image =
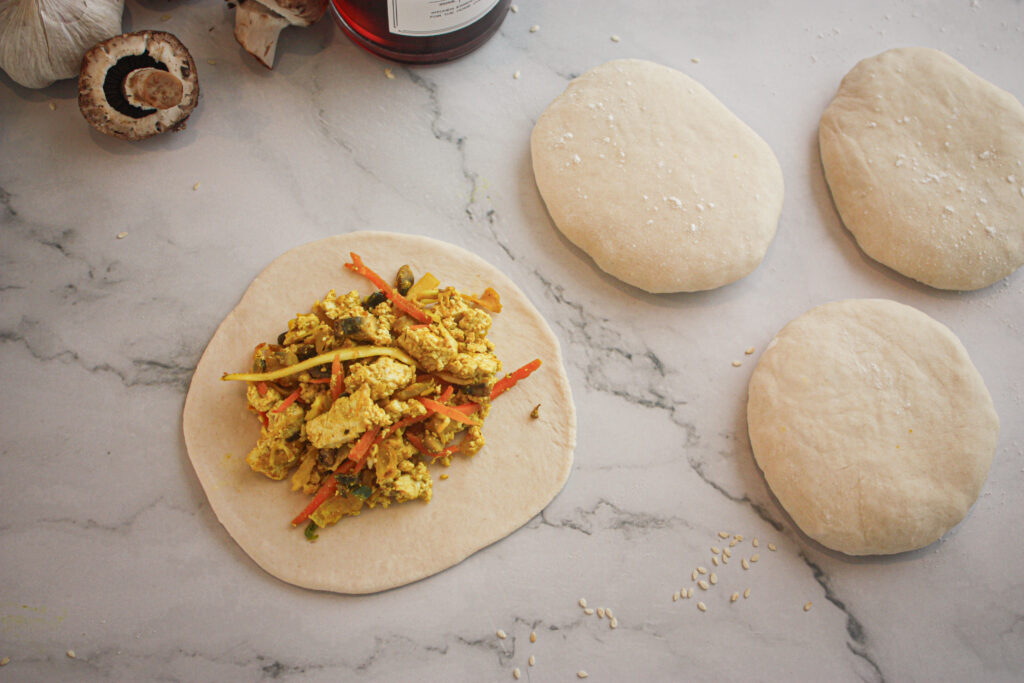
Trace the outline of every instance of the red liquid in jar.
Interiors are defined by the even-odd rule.
[[[403,12],[402,5],[407,5],[411,0],[330,0],[331,11],[340,28],[357,44],[373,53],[399,62],[421,64],[449,61],[462,56],[478,48],[496,32],[507,14],[511,0],[500,0],[488,11],[473,21],[453,30],[446,30],[442,21],[439,28],[445,32],[432,35],[426,34],[433,30],[423,22],[413,27],[417,35],[405,35],[392,31],[396,17],[407,17],[412,14],[443,13],[456,16],[463,7],[475,4],[473,0],[419,0],[420,9],[415,12]],[[464,12],[470,20],[476,15],[471,7]],[[487,0],[479,0],[485,7],[491,3]],[[398,30],[402,31],[405,27],[399,25]]]

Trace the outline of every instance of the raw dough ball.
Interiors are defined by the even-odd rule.
[[[537,186],[557,227],[608,273],[632,285],[654,293],[706,290],[728,284],[752,272],[763,258],[775,232],[783,202],[783,177],[778,163],[769,146],[700,84],[672,68],[640,60],[616,60],[595,68],[576,78],[539,118],[530,139]]]
[[[1010,94],[985,81],[940,51],[922,48],[894,49],[860,62],[843,80],[836,96],[820,120],[819,139],[825,175],[841,218],[867,255],[905,275],[940,289],[977,290],[1004,278],[1024,263],[1024,107]]]
[[[986,387],[959,340],[948,328],[914,308],[890,301],[867,299],[829,303],[812,310],[788,324],[768,346],[752,376],[749,387],[748,426],[754,456],[778,500],[805,534],[826,546],[851,555],[888,554],[912,550],[932,543],[963,518],[984,485],[997,442],[999,422]]]

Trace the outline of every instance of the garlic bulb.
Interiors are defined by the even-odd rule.
[[[42,88],[57,80],[79,76],[83,54],[96,43],[121,33],[124,0],[0,0],[0,66],[14,81],[28,88]]]

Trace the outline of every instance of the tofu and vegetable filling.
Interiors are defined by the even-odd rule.
[[[464,249],[425,237],[381,232],[355,232],[301,245],[278,257],[259,274],[217,329],[197,365],[184,406],[183,430],[189,457],[214,514],[235,541],[259,566],[280,579],[303,587],[346,593],[369,593],[400,586],[447,569],[526,524],[553,500],[569,478],[576,438],[575,410],[558,338],[526,296],[502,271]]]
[[[278,481],[290,476],[291,488],[314,497],[292,521],[293,526],[309,521],[305,537],[316,540],[316,531],[364,509],[416,500],[430,502],[434,488],[428,464],[451,465],[452,455],[474,456],[485,444],[482,428],[493,400],[541,366],[537,358],[499,380],[502,365],[487,335],[492,323],[491,313],[501,313],[500,295],[490,286],[477,296],[444,285],[429,271],[416,281],[409,265],[401,265],[391,285],[353,253],[344,266],[381,287],[363,298],[356,289],[339,296],[333,288],[306,313],[291,319],[275,343],[260,343],[254,348],[251,373],[224,375],[223,380],[247,380],[247,403],[262,425],[258,441],[245,460],[252,470]]]

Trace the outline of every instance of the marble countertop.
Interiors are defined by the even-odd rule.
[[[176,33],[196,57],[203,96],[185,131],[134,144],[96,134],[79,115],[73,80],[32,92],[0,75],[0,370],[0,659],[0,680],[502,680],[571,681],[584,669],[594,681],[660,680],[999,681],[1024,677],[1024,544],[1016,536],[1024,503],[1024,272],[974,293],[941,292],[919,285],[866,258],[837,218],[818,162],[816,123],[842,77],[858,60],[896,46],[938,47],[1019,98],[1024,95],[1024,5],[1018,0],[935,2],[708,2],[520,1],[491,42],[465,59],[443,66],[410,68],[381,61],[357,48],[329,21],[284,33],[273,72],[251,60],[232,39],[232,11],[224,3],[127,0],[124,29],[158,28]],[[181,410],[193,368],[217,325],[261,268],[291,246],[361,228],[427,234],[474,251],[513,277],[548,319],[563,345],[580,421],[575,466],[563,492],[524,528],[437,576],[377,595],[348,596],[297,589],[266,574],[243,553],[217,521],[191,468],[181,433]],[[746,438],[745,387],[761,350],[784,323],[817,304],[849,297],[885,297],[915,306],[949,326],[962,340],[988,385],[1003,425],[988,484],[966,520],[935,545],[897,557],[852,559],[823,550],[798,533],[768,491]],[[528,146],[530,128],[547,103],[583,70],[618,57],[640,57],[678,68],[702,82],[773,147],[785,173],[787,196],[777,236],[759,270],[733,285],[700,294],[648,295],[606,276],[552,226],[533,181]],[[702,614],[691,600],[671,600],[697,565],[708,565],[720,530],[744,535]],[[579,598],[614,611],[618,628],[578,607]],[[744,571],[738,558],[751,556],[757,536],[761,560]],[[728,595],[748,588],[751,595],[730,605]]]

